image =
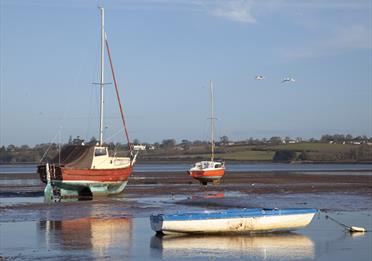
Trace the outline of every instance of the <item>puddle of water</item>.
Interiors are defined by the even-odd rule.
[[[210,259],[227,260],[236,259],[255,260],[259,259],[272,260],[371,260],[372,254],[370,246],[372,238],[372,233],[357,234],[351,235],[345,232],[343,228],[327,219],[322,214],[314,218],[313,222],[306,228],[293,233],[258,235],[220,236],[173,236],[157,237],[150,227],[149,218],[109,218],[105,219],[93,218],[83,218],[59,221],[48,220],[44,221],[5,223],[0,223],[0,239],[2,256],[21,260],[49,259],[54,260],[62,259],[79,260],[83,258],[88,259],[116,259],[151,260],[163,259],[174,260],[203,260]],[[372,229],[372,211],[367,212],[346,212],[329,214],[334,218],[343,223]]]
[[[11,179],[7,180],[0,180],[0,185],[9,186],[29,186],[40,185],[41,183],[41,181],[40,180],[32,179]]]
[[[227,170],[230,172],[269,172],[273,171],[298,172],[323,172],[326,174],[336,174],[341,171],[348,175],[353,174],[357,174],[356,171],[358,171],[358,175],[372,175],[372,164],[336,164],[338,163],[330,164],[297,164],[275,163],[227,163]],[[173,171],[180,172],[185,172],[190,168],[192,164],[175,163],[145,164],[139,163],[135,165],[134,172],[163,172],[168,173]],[[13,174],[22,173],[35,174],[37,166],[35,165],[24,165],[0,165],[0,174]],[[370,173],[362,173],[367,170]]]
[[[372,174],[372,170],[366,170],[364,171],[339,171],[335,172],[325,171],[311,171],[295,172],[292,174],[297,174],[301,175],[301,174],[320,175],[344,175],[350,175],[367,176],[371,176]]]
[[[149,205],[156,207],[161,207],[165,205],[173,204],[176,202],[175,201],[187,199],[189,197],[185,195],[178,195],[180,194],[176,195],[158,196],[153,197],[149,197],[137,198],[136,200],[140,205],[144,204]]]
[[[41,203],[44,202],[44,197],[4,197],[0,199],[0,205],[3,206],[9,206],[21,204],[37,203]]]
[[[206,199],[219,198],[234,197],[243,196],[244,194],[237,192],[219,192],[208,191],[204,192],[185,194],[174,194],[170,193],[167,195],[156,196],[146,197],[138,197],[138,195],[135,196],[135,200],[140,204],[150,204],[153,206],[162,206],[168,204],[173,204],[177,201],[185,200],[190,199]],[[128,201],[128,195],[125,195],[125,197],[112,197],[112,199],[120,201]]]

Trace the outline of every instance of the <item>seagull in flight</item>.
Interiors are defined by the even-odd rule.
[[[291,77],[287,77],[283,79],[281,83],[290,82],[295,82],[295,79]]]
[[[257,80],[263,80],[264,78],[264,76],[260,75],[259,75],[254,78]]]

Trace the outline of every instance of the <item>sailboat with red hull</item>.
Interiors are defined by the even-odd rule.
[[[45,190],[45,194],[57,192],[60,197],[64,197],[86,195],[101,195],[116,194],[123,191],[132,172],[136,160],[137,154],[134,155],[130,144],[129,137],[122,108],[113,66],[109,47],[107,37],[104,26],[104,8],[100,7],[101,21],[101,55],[100,94],[100,128],[99,133],[100,139],[98,144],[94,145],[86,145],[81,141],[63,147],[59,154],[49,162],[38,165],[38,172],[42,181],[47,184]],[[108,147],[104,145],[103,134],[103,126],[104,120],[103,116],[104,92],[104,53],[106,49],[109,59],[116,92],[126,136],[128,141],[129,155],[126,157],[119,157],[109,154]]]
[[[216,161],[214,158],[215,143],[214,142],[214,100],[213,85],[211,80],[210,83],[211,107],[211,161],[201,161],[194,164],[194,165],[188,172],[189,175],[200,182],[201,184],[206,185],[208,182],[219,183],[225,172],[225,165],[223,161]]]

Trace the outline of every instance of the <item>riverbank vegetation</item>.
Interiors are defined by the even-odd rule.
[[[355,163],[372,162],[372,139],[365,136],[353,137],[350,135],[324,135],[318,140],[314,139],[304,140],[300,138],[295,139],[275,137],[259,139],[255,139],[251,138],[243,141],[231,141],[228,137],[224,136],[216,143],[215,157],[226,161],[275,162],[324,162],[347,163]],[[159,143],[141,143],[136,138],[134,141],[134,148],[140,150],[139,160],[155,162],[158,161],[185,161],[206,160],[210,158],[210,142],[206,141],[196,141],[182,140],[179,144],[173,139],[166,139]],[[0,163],[4,164],[15,163],[37,163],[41,161],[47,161],[57,155],[61,147],[67,144],[83,142],[81,139],[72,140],[71,137],[66,144],[47,143],[41,144],[31,147],[26,145],[18,146],[10,145],[0,147]],[[123,155],[128,153],[127,144],[113,143],[108,143],[109,149],[118,156]],[[94,137],[84,144],[91,145],[96,144],[96,140]]]

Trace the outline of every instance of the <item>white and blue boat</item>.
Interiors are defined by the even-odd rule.
[[[318,211],[317,209],[306,209],[302,208],[290,209],[274,209],[257,208],[253,209],[235,209],[212,211],[206,211],[187,213],[167,214],[158,214],[150,216],[151,227],[155,232],[165,234],[188,234],[237,233],[264,233],[290,231],[306,227],[312,220],[314,216]]]

